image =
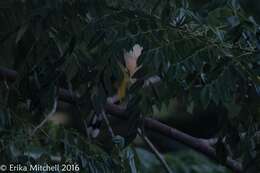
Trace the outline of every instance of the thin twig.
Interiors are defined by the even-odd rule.
[[[34,135],[37,131],[39,129],[49,120],[49,118],[53,116],[56,111],[57,107],[57,101],[58,103],[57,98],[55,98],[53,108],[52,109],[42,122],[37,126],[35,128],[31,134],[31,137],[34,136]]]
[[[171,173],[172,173],[172,172],[169,166],[164,158],[161,154],[152,143],[147,136],[145,136],[142,132],[140,128],[138,128],[138,133],[141,138],[142,138],[152,151],[160,162],[161,162],[166,171],[166,172]]]
[[[115,134],[113,130],[107,117],[104,110],[102,110],[101,114],[103,119],[104,119],[108,129],[113,139],[114,136],[115,138]]]

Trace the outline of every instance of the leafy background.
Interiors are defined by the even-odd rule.
[[[0,127],[1,141],[0,145],[1,163],[15,162],[24,164],[37,163],[75,162],[81,165],[81,172],[160,172],[164,169],[149,151],[139,147],[130,138],[123,136],[108,140],[113,144],[107,153],[99,142],[92,142],[78,131],[54,124],[48,123],[31,138],[31,135],[35,128],[54,107],[60,87],[70,90],[81,96],[74,106],[79,117],[85,119],[90,119],[94,111],[100,110],[105,104],[107,97],[114,95],[117,89],[115,83],[123,79],[123,73],[118,64],[124,64],[123,56],[124,50],[129,50],[138,42],[144,49],[138,63],[143,67],[134,74],[138,82],[128,88],[126,100],[130,102],[129,111],[134,120],[130,123],[137,125],[140,117],[135,115],[141,111],[141,115],[149,115],[165,121],[169,119],[178,120],[184,117],[173,115],[171,111],[175,107],[171,104],[175,98],[182,98],[188,113],[196,113],[196,108],[203,109],[213,106],[216,110],[221,112],[218,106],[224,107],[227,111],[227,117],[222,118],[220,122],[221,128],[217,135],[220,139],[216,147],[221,161],[227,154],[242,162],[248,172],[253,173],[259,171],[259,116],[259,69],[260,30],[257,21],[259,17],[255,12],[257,7],[251,0],[248,6],[243,5],[247,2],[229,1],[187,1],[151,0],[147,1],[133,0],[59,0],[55,1],[26,0],[0,1],[0,17],[1,24],[0,33],[0,66],[12,69],[18,72],[18,79],[13,83],[5,79],[1,80],[0,115]],[[181,146],[180,150],[164,154],[173,172],[229,172],[224,168],[212,163],[202,156]],[[142,87],[144,81],[156,75],[160,77],[162,82],[147,89]]]

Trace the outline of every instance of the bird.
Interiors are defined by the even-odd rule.
[[[123,102],[126,96],[127,90],[131,85],[135,83],[136,79],[133,77],[136,72],[143,66],[141,65],[140,64],[139,67],[137,62],[142,53],[143,47],[138,44],[135,44],[132,48],[132,49],[128,51],[124,50],[124,62],[125,66],[119,62],[118,63],[118,64],[120,68],[123,73],[123,78],[119,83],[116,94],[113,96],[107,98],[108,102],[113,104],[118,102],[125,105],[128,102]],[[92,117],[87,127],[87,132],[89,136],[93,138],[97,138],[100,132],[100,126],[101,128],[103,118],[101,114],[96,112]]]

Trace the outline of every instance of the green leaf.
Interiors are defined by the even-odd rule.
[[[210,94],[211,90],[210,92],[210,85],[209,87],[208,85],[204,87],[201,92],[200,99],[203,106],[205,108],[208,106],[211,100]]]
[[[17,34],[15,42],[17,44],[22,38],[26,32],[28,28],[28,24],[24,24],[26,25],[22,25],[18,31]]]
[[[229,112],[229,114],[228,114],[231,119],[236,118],[239,114],[242,108],[240,105],[233,103],[225,103],[225,105]]]

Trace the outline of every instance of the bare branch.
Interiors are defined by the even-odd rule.
[[[209,144],[209,143],[202,139],[196,138],[189,135],[178,130],[168,126],[158,121],[151,118],[145,118],[144,121],[144,127],[146,128],[157,132],[174,140],[178,141],[195,150],[203,154],[213,160],[220,163],[220,161],[217,156],[216,154],[216,150],[212,147]],[[229,158],[228,157],[226,161],[224,164],[225,166],[238,173],[243,173],[241,164]]]
[[[7,80],[8,82],[12,82],[16,80],[17,76],[17,72],[16,71],[5,68],[0,68],[0,80]]]

